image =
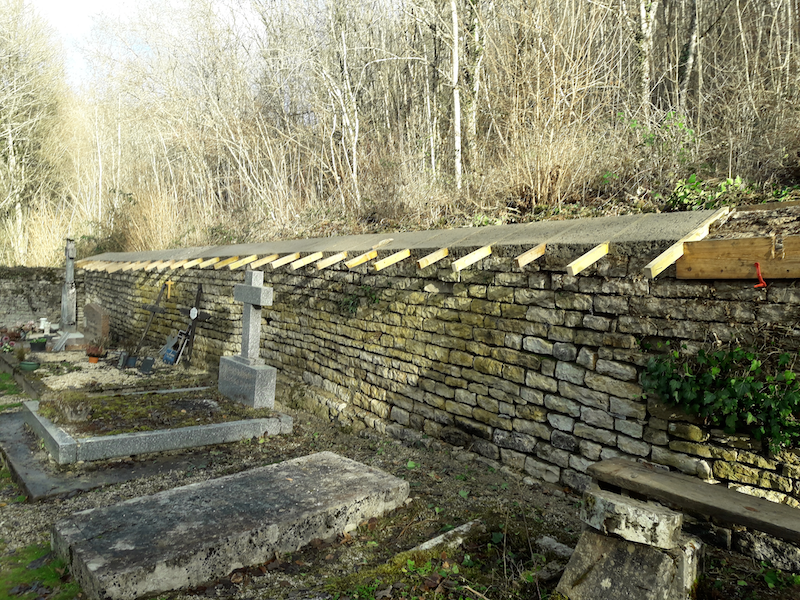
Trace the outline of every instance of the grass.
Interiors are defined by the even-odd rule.
[[[8,394],[9,395],[15,395],[20,394],[20,390],[18,386],[13,379],[11,374],[7,373],[0,373],[0,395]]]

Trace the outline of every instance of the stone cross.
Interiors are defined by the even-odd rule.
[[[66,265],[65,282],[62,290],[61,313],[61,322],[60,324],[62,332],[73,332],[76,330],[77,318],[77,300],[76,287],[74,279],[74,261],[76,257],[76,250],[74,240],[67,238],[65,251]]]
[[[262,306],[272,306],[273,291],[271,287],[263,287],[263,271],[247,270],[245,277],[245,283],[236,285],[234,289],[234,299],[244,303],[243,312],[241,357],[248,360],[252,364],[261,364],[265,362],[260,357],[261,323],[261,312]]]

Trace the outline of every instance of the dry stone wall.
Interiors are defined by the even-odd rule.
[[[0,326],[11,327],[33,320],[38,324],[39,318],[45,318],[55,323],[59,323],[61,297],[65,274],[64,269],[50,268],[14,268],[0,266]]]
[[[420,271],[410,259],[376,274],[367,264],[350,271],[341,264],[321,271],[313,268],[265,270],[265,285],[273,285],[275,304],[263,311],[262,356],[283,374],[304,385],[307,405],[343,422],[402,432],[416,431],[471,449],[502,464],[548,481],[581,489],[588,483],[587,467],[597,460],[616,457],[645,460],[797,507],[800,496],[800,460],[795,452],[769,457],[758,442],[746,437],[726,435],[655,401],[642,399],[639,376],[648,357],[639,342],[667,340],[695,347],[708,343],[759,340],[767,333],[779,334],[782,347],[797,347],[800,293],[791,282],[773,282],[766,290],[753,288],[752,282],[678,281],[667,271],[654,281],[642,278],[643,254],[610,255],[576,278],[564,274],[565,263],[579,252],[552,253],[521,270],[512,264],[520,248],[497,248],[493,255],[459,274],[453,273],[447,260]],[[239,353],[241,306],[233,302],[233,285],[243,280],[243,271],[182,269],[164,273],[86,273],[86,301],[100,301],[112,314],[112,329],[123,335],[139,336],[149,315],[142,306],[153,301],[166,278],[176,281],[165,315],[156,315],[150,341],[156,345],[188,321],[177,309],[191,304],[198,284],[203,284],[202,309],[212,313],[212,320],[199,326],[195,357],[214,369],[220,355]]]

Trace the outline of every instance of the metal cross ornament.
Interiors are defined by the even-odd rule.
[[[191,308],[182,308],[178,310],[183,314],[189,316],[190,320],[190,324],[186,331],[186,336],[185,341],[180,350],[176,363],[180,361],[184,353],[187,361],[187,365],[190,364],[197,324],[207,321],[211,318],[211,314],[203,311],[198,308],[202,297],[202,285],[198,283],[198,286],[194,302]]]

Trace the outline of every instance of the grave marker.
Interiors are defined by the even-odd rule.
[[[250,270],[246,272],[244,285],[235,285],[234,290],[234,299],[243,302],[242,347],[240,356],[225,356],[220,359],[220,365],[218,386],[220,393],[229,398],[255,408],[272,408],[274,404],[275,389],[277,370],[273,367],[265,365],[259,354],[261,334],[261,307],[272,305],[272,287],[263,287],[263,272]]]
[[[84,306],[84,336],[88,344],[97,345],[102,343],[108,338],[110,330],[110,317],[108,312],[100,305],[96,303],[90,303]]]

